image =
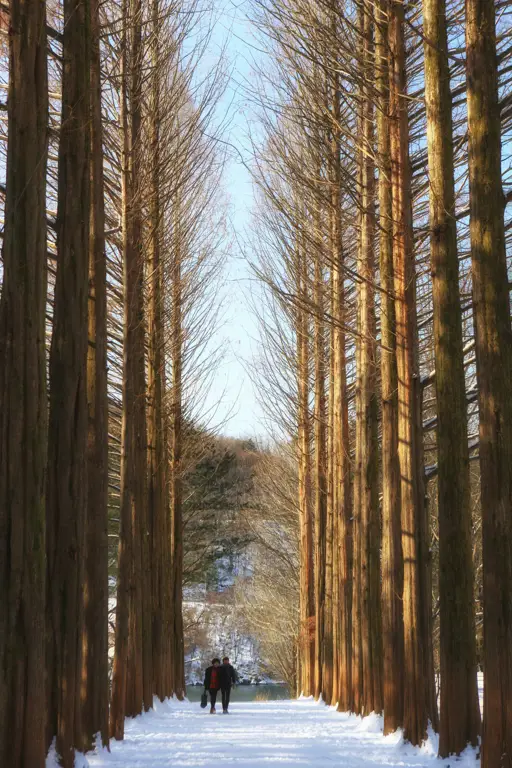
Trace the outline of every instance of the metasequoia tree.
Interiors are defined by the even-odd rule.
[[[66,768],[74,766],[74,749],[83,747],[80,706],[82,661],[81,633],[83,618],[83,595],[85,532],[87,505],[86,452],[87,444],[87,387],[86,383],[88,326],[87,321],[90,197],[90,8],[88,3],[65,0],[64,7],[62,48],[64,63],[62,74],[62,103],[58,171],[57,245],[58,260],[55,286],[53,324],[49,366],[50,403],[48,443],[47,512],[47,553],[48,565],[47,588],[47,723],[48,745],[56,735],[56,750]]]
[[[311,620],[314,614],[313,539],[313,531],[311,485],[311,416],[309,404],[310,382],[310,320],[305,306],[308,295],[308,262],[303,238],[299,235],[297,239],[296,255],[297,259],[297,295],[301,300],[297,307],[296,315],[297,361],[297,416],[298,432],[297,436],[298,488],[298,496],[300,527],[300,597],[299,601],[300,619],[299,649],[300,671],[300,692],[307,697],[313,693],[313,645],[311,641]]]
[[[0,383],[0,762],[13,768],[44,768],[46,752],[45,719],[45,624],[44,599],[46,578],[45,535],[45,484],[47,420],[46,363],[45,355],[46,267],[46,184],[48,123],[46,4],[12,0],[10,9],[7,176],[2,257],[3,269],[0,305],[0,355],[2,362]]]
[[[384,0],[375,5],[375,72],[378,182],[380,275],[381,391],[381,451],[382,475],[382,619],[384,734],[394,732],[403,722],[403,696],[401,677],[403,666],[403,615],[401,598],[403,573],[400,509],[400,470],[398,462],[397,417],[397,377],[396,362],[391,183],[388,55],[387,51],[388,17]]]
[[[332,355],[333,396],[331,401],[333,433],[332,449],[334,454],[333,479],[334,535],[333,618],[334,624],[333,633],[334,673],[332,704],[337,704],[341,711],[348,711],[351,682],[351,635],[350,631],[352,598],[351,589],[351,559],[352,555],[351,510],[350,456],[347,447],[349,443],[349,425],[346,362],[345,303],[343,226],[340,190],[341,172],[340,133],[335,125],[332,130],[331,239],[331,282],[333,331],[331,355]],[[333,113],[335,122],[339,124],[340,112],[338,80],[335,76],[333,84]]]
[[[125,715],[138,715],[142,709],[144,696],[143,687],[142,564],[142,523],[145,519],[146,443],[144,375],[144,338],[143,263],[141,257],[141,215],[136,206],[141,204],[136,197],[135,183],[140,185],[140,126],[141,6],[137,0],[130,4],[124,2],[122,13],[120,119],[122,191],[122,243],[124,294],[124,350],[120,522],[117,591],[115,650],[112,682],[112,699],[110,717],[111,737],[123,739]]]
[[[459,293],[459,273],[455,205],[452,118],[445,0],[423,0],[425,42],[425,85],[430,193],[430,245],[431,251],[437,420],[439,547],[440,643],[441,694],[440,699],[440,757],[461,753],[469,743],[476,745],[479,731],[479,712],[476,676],[476,655],[474,617],[469,464],[461,309]]]
[[[510,306],[505,243],[504,204],[501,175],[500,107],[498,99],[495,4],[477,0],[466,0],[467,101],[469,146],[470,230],[477,373],[480,420],[479,428],[483,550],[484,637],[484,706],[482,760],[484,768],[507,765],[512,757],[512,406],[508,390],[512,369]]]
[[[375,188],[373,105],[371,97],[372,67],[374,51],[372,17],[362,5],[359,14],[359,31],[363,53],[361,61],[360,107],[358,138],[360,152],[358,193],[360,201],[358,257],[357,362],[355,470],[354,475],[354,621],[352,685],[353,689],[353,707],[356,714],[382,710],[380,632],[380,569],[379,562],[380,532],[377,477],[378,466],[376,368],[376,327],[374,298]]]
[[[406,738],[414,744],[420,744],[426,735],[428,716],[435,717],[429,706],[433,685],[433,670],[429,669],[432,639],[427,633],[430,599],[426,594],[426,572],[428,568],[425,523],[426,513],[423,484],[422,452],[419,431],[420,399],[418,361],[410,179],[403,8],[400,2],[391,2],[388,32],[390,59],[390,144],[393,236],[393,261],[396,327],[396,350],[398,385],[398,450],[401,480],[401,502],[402,542],[404,569],[403,590],[404,652],[404,730]]]
[[[173,636],[171,598],[172,581],[171,568],[171,538],[169,522],[169,487],[166,466],[168,460],[163,405],[163,397],[165,390],[165,366],[163,326],[161,239],[162,232],[160,183],[162,174],[160,140],[161,40],[160,21],[160,3],[154,0],[151,9],[151,94],[149,108],[151,174],[150,179],[150,201],[147,274],[148,290],[148,411],[147,415],[148,431],[148,514],[151,533],[152,583],[152,627],[154,691],[161,700],[172,693],[171,665]]]
[[[183,553],[182,508],[183,502],[181,468],[183,445],[183,323],[182,312],[183,290],[182,274],[183,246],[180,230],[180,198],[176,195],[172,212],[175,237],[171,263],[172,287],[172,303],[170,327],[171,333],[171,358],[172,376],[170,396],[170,492],[171,514],[171,546],[173,570],[172,575],[173,597],[173,653],[176,661],[173,673],[173,688],[180,699],[185,695],[184,665],[178,662],[183,658],[183,637],[182,592],[181,586],[183,563]]]
[[[90,66],[90,129],[91,143],[90,166],[90,227],[88,315],[89,330],[87,364],[87,395],[88,417],[87,456],[87,517],[85,525],[85,556],[83,658],[81,699],[84,738],[86,746],[92,746],[92,737],[100,732],[103,744],[108,744],[108,714],[109,694],[108,671],[108,404],[107,381],[107,269],[105,247],[105,221],[101,87],[100,36],[99,0],[91,0],[90,33],[91,37]]]

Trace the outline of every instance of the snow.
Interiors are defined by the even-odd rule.
[[[278,682],[270,677],[260,656],[256,639],[240,630],[235,610],[232,605],[223,602],[215,603],[186,600],[183,605],[186,623],[195,624],[201,628],[205,636],[200,644],[194,642],[190,632],[186,633],[189,647],[185,657],[186,685],[202,684],[204,679],[204,670],[215,656],[222,658],[227,655],[237,671],[240,682],[247,684],[256,684],[262,682],[269,685]]]
[[[76,768],[212,768],[224,765],[230,768],[262,768],[292,766],[299,768],[325,768],[337,765],[346,768],[371,768],[377,766],[408,768],[454,768],[455,760],[437,760],[437,736],[432,733],[421,749],[404,744],[400,730],[386,737],[382,736],[382,718],[374,715],[364,718],[338,713],[335,709],[309,699],[261,702],[237,703],[235,691],[229,716],[209,716],[209,710],[201,710],[198,704],[169,700],[163,703],[156,701],[153,711],[126,722],[125,741],[111,743],[111,752],[99,748],[76,761]],[[458,768],[478,768],[479,764],[474,750],[469,748],[457,762]],[[47,768],[54,768],[53,762],[47,762]]]

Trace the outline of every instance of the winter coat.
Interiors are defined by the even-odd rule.
[[[211,682],[212,672],[214,668],[213,665],[205,670],[204,686],[208,691],[211,687]],[[217,677],[218,683],[218,687],[215,689],[217,690],[220,688],[222,679],[220,669],[221,671],[221,667],[216,667],[218,673]]]
[[[236,671],[231,664],[223,664],[219,667],[220,675],[220,685],[221,689],[228,689],[237,682],[237,675]]]

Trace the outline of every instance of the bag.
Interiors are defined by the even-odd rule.
[[[202,709],[206,708],[208,703],[208,698],[206,690],[202,693],[200,705]]]

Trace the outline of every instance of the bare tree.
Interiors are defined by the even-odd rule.
[[[47,715],[48,746],[56,735],[56,749],[65,768],[74,766],[75,749],[83,746],[82,721],[80,705],[81,690],[84,558],[87,503],[86,453],[87,445],[87,322],[90,197],[90,9],[88,3],[65,0],[64,7],[62,47],[65,64],[62,74],[62,103],[58,171],[57,245],[58,262],[55,286],[53,324],[49,366],[50,402],[48,444],[47,511],[47,690],[48,694]]]
[[[467,92],[469,143],[470,228],[477,373],[480,416],[480,454],[483,554],[484,632],[484,711],[482,753],[483,768],[509,763],[512,755],[512,521],[511,507],[512,489],[512,405],[507,391],[512,367],[510,308],[506,260],[501,171],[501,145],[497,74],[495,5],[481,0],[468,0],[466,6]]]
[[[45,330],[46,293],[47,289],[46,191],[48,115],[46,4],[12,0],[10,10],[7,175],[0,312],[0,356],[3,361],[0,382],[0,762],[13,768],[44,768],[46,752],[45,723],[45,629],[44,597],[46,585],[45,530],[45,477],[47,442],[47,412]]]

